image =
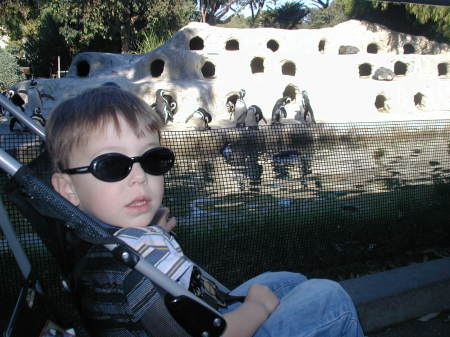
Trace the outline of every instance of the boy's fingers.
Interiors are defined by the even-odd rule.
[[[153,222],[157,223],[158,222],[162,219],[163,219],[165,214],[168,213],[169,213],[169,209],[165,207],[160,207],[155,214],[153,220]]]

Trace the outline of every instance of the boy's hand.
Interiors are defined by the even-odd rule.
[[[173,229],[176,225],[176,218],[172,216],[171,216],[169,208],[165,207],[160,207],[162,208],[159,208],[154,217],[151,223],[153,225],[157,225],[161,227],[167,231],[168,232],[172,231]]]
[[[252,337],[258,329],[264,322],[268,318],[271,313],[275,311],[279,303],[279,299],[272,292],[268,287],[261,285],[255,284],[250,287],[246,297],[244,303],[234,310],[224,314],[224,317],[227,323],[227,327],[224,333],[223,337]]]
[[[279,304],[279,300],[277,296],[267,287],[259,284],[255,284],[250,287],[244,302],[257,304],[263,307],[267,313],[267,317],[276,309]]]

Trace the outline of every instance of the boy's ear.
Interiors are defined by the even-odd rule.
[[[62,173],[54,173],[51,178],[51,182],[55,190],[74,205],[79,207],[80,201],[74,187],[71,179],[69,175]]]

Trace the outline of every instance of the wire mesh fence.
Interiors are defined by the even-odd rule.
[[[373,272],[383,268],[410,263],[425,250],[437,252],[434,257],[449,250],[450,190],[450,120],[370,123],[321,124],[315,126],[287,125],[262,127],[258,130],[224,129],[205,131],[166,131],[162,133],[162,144],[174,149],[177,163],[165,179],[166,189],[164,203],[177,218],[177,236],[186,254],[227,286],[232,287],[257,274],[269,270],[289,270],[315,276],[337,279]],[[19,238],[25,249],[39,278],[46,283],[64,310],[70,311],[69,301],[60,288],[57,265],[36,232],[10,201],[7,192],[9,183],[7,175],[1,174],[0,181],[2,195]],[[1,146],[23,163],[30,164],[45,181],[50,176],[48,163],[35,163],[43,148],[38,138],[26,133],[0,135]],[[11,308],[20,284],[20,274],[4,237],[0,234],[0,268],[4,271],[0,280],[4,310]]]

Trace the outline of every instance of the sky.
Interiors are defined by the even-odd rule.
[[[303,4],[307,7],[310,7],[315,8],[315,6],[313,4],[312,0],[303,0]],[[279,0],[277,4],[277,8],[278,7],[282,5],[287,2],[293,2],[296,0]],[[246,17],[252,15],[249,7],[241,13],[245,16],[243,17]]]

